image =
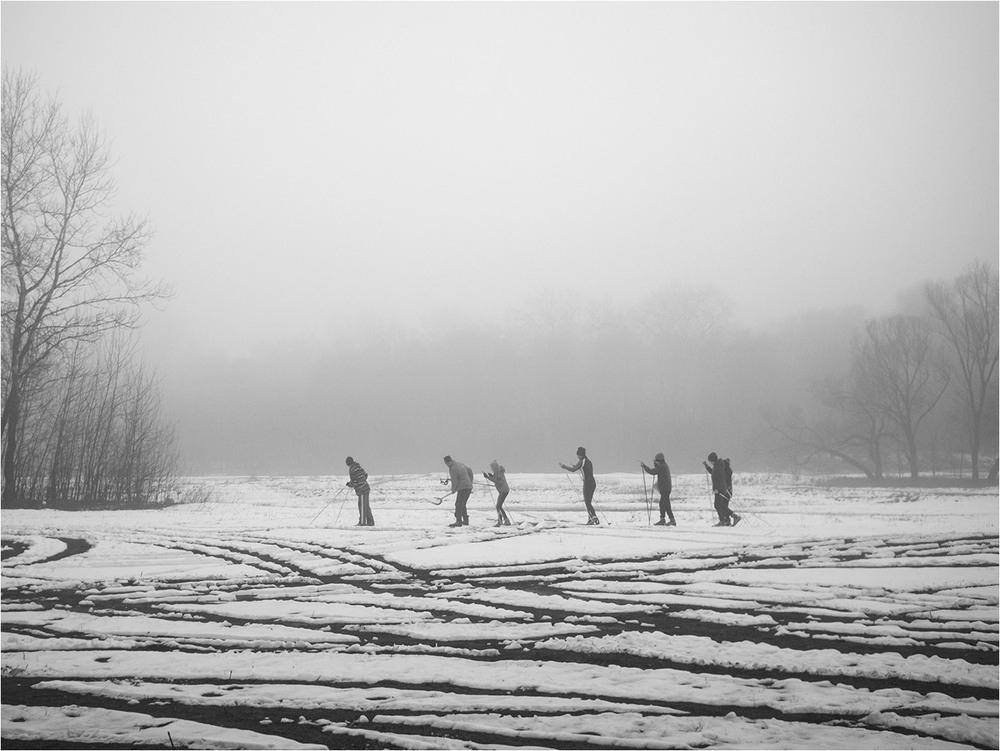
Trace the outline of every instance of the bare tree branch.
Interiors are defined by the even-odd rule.
[[[164,299],[170,292],[163,285],[143,279],[139,273],[151,232],[148,221],[131,216],[111,218],[108,210],[115,191],[105,139],[89,116],[71,127],[56,101],[41,97],[34,77],[3,69],[2,156],[3,382],[3,506],[11,505],[18,487],[16,458],[21,455],[18,444],[26,429],[27,400],[52,365],[79,343],[94,343],[109,332],[135,327],[143,304]]]

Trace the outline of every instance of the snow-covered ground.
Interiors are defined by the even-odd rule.
[[[510,527],[495,528],[491,488],[478,485],[469,505],[472,526],[451,530],[451,497],[438,505],[440,475],[373,478],[374,528],[356,528],[356,501],[340,477],[207,479],[209,500],[145,512],[3,511],[2,605],[3,744],[215,748],[998,748],[998,490],[822,488],[779,475],[737,475],[737,506],[745,519],[735,528],[716,528],[705,475],[676,476],[673,503],[678,527],[653,527],[639,474],[598,476],[599,527],[587,526],[577,479],[563,475],[511,475]]]

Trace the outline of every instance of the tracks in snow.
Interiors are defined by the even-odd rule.
[[[205,580],[149,579],[87,584],[24,581],[4,590],[4,695],[6,704],[112,709],[187,719],[337,748],[472,745],[529,745],[571,749],[590,742],[606,747],[746,745],[826,738],[832,745],[940,747],[944,742],[986,748],[996,743],[998,645],[995,538],[986,535],[851,539],[758,544],[737,549],[614,560],[573,558],[514,565],[424,569],[393,563],[385,541],[352,537],[350,543],[249,534],[226,539],[149,533],[136,541],[153,549],[249,567],[256,575]],[[68,560],[82,547],[19,566],[31,547],[13,540],[4,563],[5,574]],[[956,575],[938,582],[931,575],[946,570]]]

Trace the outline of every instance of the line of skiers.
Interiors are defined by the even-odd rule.
[[[742,517],[730,510],[729,505],[732,498],[732,470],[729,458],[720,460],[716,452],[711,452],[703,464],[711,479],[715,508],[719,521],[714,526],[736,526]],[[448,455],[443,458],[449,470],[449,478],[440,480],[442,484],[449,485],[455,496],[455,522],[447,526],[454,527],[467,526],[469,522],[467,503],[474,486],[474,471]],[[670,504],[672,485],[670,470],[662,453],[657,453],[651,467],[640,461],[642,471],[655,477],[659,496],[659,518],[655,526],[677,526]],[[565,472],[581,472],[583,480],[583,499],[588,516],[587,525],[598,525],[600,521],[593,505],[593,498],[596,488],[593,463],[587,456],[585,447],[577,447],[577,462],[571,466],[559,463]],[[348,455],[346,462],[349,469],[349,479],[346,485],[355,490],[358,500],[359,519],[358,526],[375,526],[370,506],[368,475],[358,462]],[[497,521],[495,526],[508,526],[512,523],[502,506],[510,491],[503,466],[494,459],[490,465],[491,472],[482,475],[495,486],[498,494],[496,503]]]

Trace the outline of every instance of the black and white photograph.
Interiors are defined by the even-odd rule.
[[[0,0],[2,76],[2,576],[0,580],[0,742],[5,749],[993,749],[1000,747],[1000,387],[998,381],[1000,222],[1000,1],[547,0]]]

